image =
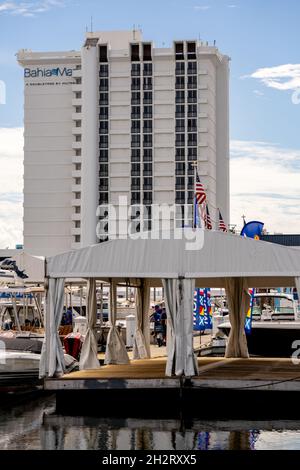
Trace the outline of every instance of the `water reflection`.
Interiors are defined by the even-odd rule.
[[[48,397],[18,405],[13,408],[0,410],[0,449],[88,449],[109,450],[113,449],[124,450],[130,449],[135,450],[210,450],[291,449],[300,449],[300,422],[292,421],[256,421],[252,422],[238,421],[211,421],[191,420],[187,421],[174,419],[155,420],[143,419],[115,419],[87,417],[62,416],[55,414],[55,397]]]

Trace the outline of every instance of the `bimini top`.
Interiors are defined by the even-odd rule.
[[[225,277],[245,277],[250,278],[249,283],[259,287],[294,286],[294,277],[300,277],[300,251],[266,242],[244,238],[240,236],[214,231],[184,229],[173,233],[167,239],[164,232],[159,234],[148,232],[136,239],[117,239],[47,258],[46,275],[50,277],[79,278],[93,277],[104,280],[112,278],[124,279],[145,278],[156,279],[160,282],[162,278],[175,278],[182,277],[199,279],[198,284],[213,287],[223,287]]]

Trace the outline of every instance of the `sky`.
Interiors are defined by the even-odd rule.
[[[130,29],[134,26],[142,29],[144,40],[153,40],[156,46],[169,46],[174,39],[201,39],[211,43],[215,40],[221,52],[231,57],[230,91],[230,125],[231,159],[230,163],[231,223],[240,226],[244,214],[248,220],[262,220],[270,233],[300,233],[300,212],[299,208],[300,192],[300,143],[299,139],[300,109],[300,69],[299,32],[300,2],[296,0],[194,0],[28,0],[0,1],[0,248],[13,247],[17,243],[22,243],[22,223],[23,71],[16,61],[15,53],[22,48],[38,51],[75,50],[81,47],[86,29],[90,27],[92,17],[94,30],[109,30]]]

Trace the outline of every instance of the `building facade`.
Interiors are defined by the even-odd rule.
[[[174,42],[171,48],[156,48],[150,41],[143,41],[140,31],[128,31],[87,33],[81,52],[39,53],[23,50],[18,52],[18,60],[24,69],[25,90],[24,145],[24,248],[33,254],[50,255],[107,240],[114,230],[110,207],[116,208],[116,219],[127,219],[132,232],[153,229],[154,206],[174,206],[173,218],[175,226],[189,225],[192,220],[195,165],[207,193],[212,222],[216,224],[217,208],[220,208],[225,222],[229,224],[229,118],[228,99],[229,59],[216,48],[195,40],[179,40]]]

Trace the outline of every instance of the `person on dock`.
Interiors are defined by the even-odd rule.
[[[158,347],[161,347],[163,344],[163,328],[161,322],[161,318],[162,310],[159,305],[155,305],[153,314],[151,316],[149,321],[154,322],[154,334]]]

